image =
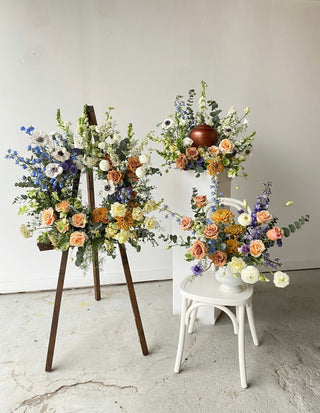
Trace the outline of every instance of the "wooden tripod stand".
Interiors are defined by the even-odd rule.
[[[68,256],[68,250],[62,253],[54,306],[46,362],[45,371],[50,372],[52,369],[52,365],[58,324],[65,276]],[[141,319],[133,283],[125,246],[119,243],[119,248],[124,272],[125,276],[132,308],[135,320],[137,330],[143,355],[148,355],[148,350]],[[98,253],[94,249],[93,254],[93,271],[95,298],[97,301],[101,300],[100,278],[98,262]],[[87,181],[88,201],[91,211],[95,208],[93,173],[86,172]],[[87,106],[87,113],[90,125],[97,125],[96,117],[93,106]],[[73,186],[72,197],[76,197],[78,192],[80,177],[80,172],[78,172]]]

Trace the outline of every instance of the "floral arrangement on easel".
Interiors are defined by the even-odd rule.
[[[174,104],[176,112],[169,114],[165,120],[157,126],[161,126],[161,136],[151,138],[163,147],[156,152],[165,160],[166,173],[172,166],[184,171],[193,170],[198,178],[206,170],[210,176],[216,176],[226,168],[229,177],[247,176],[242,164],[251,152],[253,143],[254,132],[247,134],[248,124],[246,117],[249,113],[249,108],[244,109],[244,115],[240,118],[233,106],[225,117],[219,117],[220,111],[218,105],[214,100],[208,100],[206,96],[207,85],[203,80],[197,112],[193,109],[194,101],[196,94],[194,89],[189,90],[189,95],[186,102],[182,95],[177,96]]]
[[[250,215],[247,209],[239,210],[237,219],[231,211],[225,208],[218,196],[217,188],[213,179],[211,186],[212,192],[212,204],[208,206],[208,201],[206,195],[199,195],[194,187],[192,196],[191,204],[194,217],[184,216],[174,213],[166,206],[162,209],[175,216],[182,230],[191,233],[185,239],[176,235],[162,236],[165,241],[169,242],[168,248],[175,246],[181,246],[189,249],[184,258],[188,261],[198,261],[191,268],[193,276],[200,276],[212,266],[229,268],[236,278],[240,276],[243,282],[253,284],[259,281],[270,281],[267,277],[260,272],[259,268],[263,268],[272,274],[274,283],[278,287],[286,287],[290,282],[288,274],[280,271],[275,271],[281,264],[278,259],[271,259],[269,249],[275,245],[282,247],[283,237],[288,237],[297,230],[301,228],[304,223],[309,221],[309,215],[303,216],[288,227],[281,227],[277,225],[278,219],[268,211],[271,191],[271,183],[264,184],[264,189],[261,195],[257,197],[257,201]],[[282,205],[286,207],[291,206],[294,202],[290,201]],[[244,201],[245,208],[247,208],[246,202]]]
[[[93,249],[102,249],[115,258],[115,244],[129,242],[139,252],[141,248],[140,242],[149,241],[156,245],[155,234],[152,230],[158,225],[156,220],[148,214],[157,209],[160,203],[153,200],[151,195],[153,187],[148,184],[148,176],[160,171],[150,166],[150,155],[143,152],[150,136],[139,142],[133,138],[132,124],[129,125],[127,136],[122,138],[110,114],[111,108],[106,114],[106,121],[100,126],[90,126],[85,107],[82,115],[79,119],[76,134],[72,131],[70,122],[63,122],[58,109],[57,120],[61,132],[49,134],[36,132],[33,127],[21,128],[28,136],[28,156],[24,157],[9,148],[6,158],[14,160],[16,164],[21,166],[26,173],[15,185],[26,190],[23,194],[15,198],[14,203],[22,204],[19,209],[18,215],[27,214],[30,218],[29,223],[21,225],[20,230],[26,238],[31,238],[34,232],[40,233],[37,240],[40,249],[54,249],[64,251],[71,247],[77,249],[75,264],[83,268],[91,261]],[[78,185],[81,171],[91,173],[95,172],[100,179],[104,179],[102,194],[102,205],[92,211],[84,204],[78,191]]]

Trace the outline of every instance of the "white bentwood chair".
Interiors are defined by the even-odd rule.
[[[180,372],[185,336],[186,325],[188,328],[188,333],[194,332],[194,325],[197,315],[197,311],[200,306],[207,306],[217,308],[226,313],[230,318],[233,324],[234,333],[238,335],[238,347],[240,374],[240,380],[242,388],[247,388],[247,382],[245,360],[244,326],[245,320],[245,309],[246,309],[248,320],[253,342],[257,347],[259,343],[256,331],[252,306],[253,290],[253,285],[243,284],[241,292],[237,293],[232,293],[224,291],[219,288],[220,284],[215,280],[214,271],[208,272],[199,277],[193,279],[190,275],[184,279],[180,287],[180,292],[182,299],[181,317],[179,339],[177,354],[174,369],[175,374]],[[243,202],[230,198],[221,198],[220,203],[225,206],[235,207],[238,210],[243,209],[247,209],[248,213],[252,213],[250,209],[245,207]],[[206,207],[206,212],[207,216],[211,214],[213,203],[209,203]],[[236,315],[227,307],[236,307]]]

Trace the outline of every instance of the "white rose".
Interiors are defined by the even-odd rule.
[[[240,273],[245,267],[246,269],[246,263],[241,258],[233,257],[231,261],[227,264],[229,268],[230,268],[233,273]]]
[[[126,205],[124,204],[118,203],[120,202],[115,202],[115,203],[111,205],[110,213],[113,218],[118,217],[124,217],[126,213]]]
[[[139,156],[139,161],[143,164],[148,164],[150,163],[150,159],[151,159],[149,154],[143,154]]]
[[[255,284],[260,278],[260,273],[258,269],[254,266],[250,265],[252,266],[248,266],[241,271],[241,279],[246,283],[251,284]]]
[[[238,219],[238,223],[243,226],[247,226],[251,224],[252,222],[252,218],[250,214],[246,213],[243,213],[239,215]]]
[[[146,218],[144,222],[144,224],[145,228],[149,230],[154,229],[156,225],[156,220],[155,222],[154,218],[150,217],[151,218]]]
[[[183,139],[183,146],[186,147],[191,146],[193,144],[193,140],[191,138],[187,137]]]
[[[99,168],[103,171],[108,171],[110,168],[110,164],[108,160],[101,160],[99,164]]]
[[[136,172],[135,172],[138,178],[144,178],[146,174],[146,169],[143,165],[142,167],[138,167],[136,170]]]
[[[276,287],[283,288],[289,285],[290,281],[289,275],[285,273],[280,271],[278,271],[274,274],[274,278],[273,280]]]

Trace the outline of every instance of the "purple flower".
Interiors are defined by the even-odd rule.
[[[197,264],[193,266],[192,265],[191,269],[193,273],[193,275],[197,276],[201,276],[204,270],[203,266],[201,264]]]
[[[77,169],[76,165],[73,164],[70,168],[69,170],[71,174],[75,175],[78,171],[78,167]]]
[[[250,252],[250,248],[249,245],[245,244],[242,244],[242,246],[238,248],[238,251],[246,256],[248,256]]]

